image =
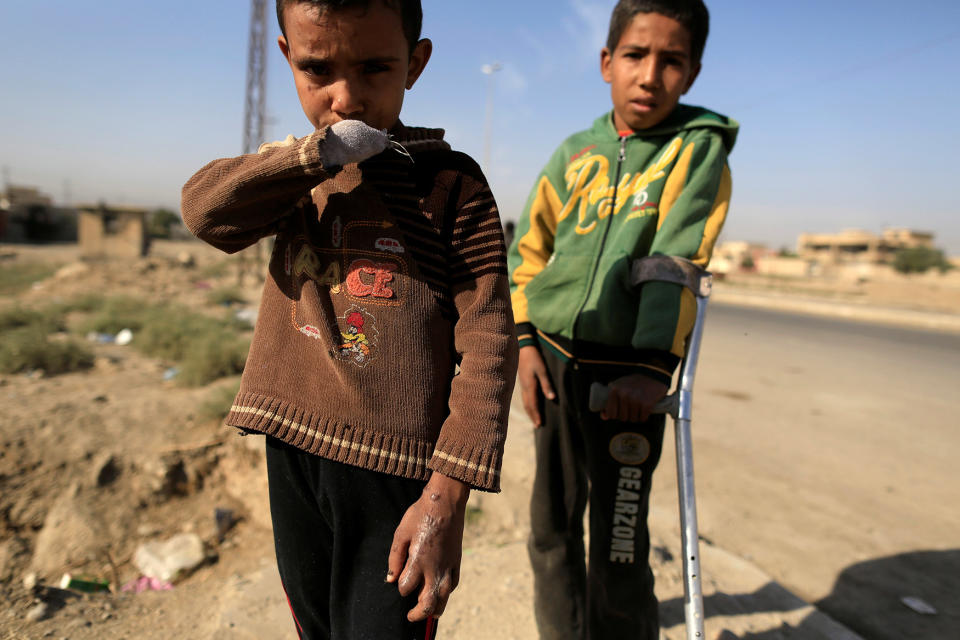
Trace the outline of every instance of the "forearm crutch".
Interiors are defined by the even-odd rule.
[[[632,284],[636,287],[651,281],[669,282],[686,287],[695,294],[697,303],[696,320],[688,340],[682,362],[678,388],[655,406],[653,412],[668,414],[674,419],[684,578],[684,610],[688,640],[702,640],[704,636],[704,616],[701,580],[691,434],[692,394],[708,299],[712,289],[712,275],[684,258],[656,255],[634,261],[631,277]],[[591,411],[601,411],[606,405],[609,388],[599,383],[591,385],[589,403]]]

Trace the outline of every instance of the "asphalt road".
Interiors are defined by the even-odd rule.
[[[956,505],[960,491],[960,336],[715,304],[709,310],[695,392],[693,428],[701,534],[717,545],[757,564],[783,585],[868,638],[952,638],[960,626],[960,512]],[[665,451],[656,482],[653,508],[676,509],[671,449]],[[921,615],[901,602],[903,596],[917,597],[937,609],[936,615]]]

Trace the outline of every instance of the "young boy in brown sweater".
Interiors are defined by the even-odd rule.
[[[420,38],[422,13],[419,0],[278,0],[279,44],[290,65],[302,107],[315,131],[305,137],[262,146],[259,153],[214,161],[199,171],[183,188],[183,220],[198,237],[231,254],[266,236],[276,236],[258,319],[239,394],[227,418],[227,424],[267,435],[267,462],[276,552],[282,579],[301,638],[423,638],[435,633],[434,623],[458,581],[465,507],[470,488],[496,492],[517,358],[502,231],[496,204],[477,164],[442,141],[443,130],[407,128],[398,120],[405,91],[411,89],[430,58],[431,42]]]

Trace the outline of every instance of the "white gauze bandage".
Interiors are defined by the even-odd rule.
[[[361,162],[385,150],[389,144],[387,132],[371,127],[359,120],[343,120],[330,126],[323,141],[319,142],[319,150],[321,162],[324,167],[344,166],[349,164]]]

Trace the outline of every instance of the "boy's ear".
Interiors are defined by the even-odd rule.
[[[612,76],[610,71],[612,59],[612,52],[606,47],[604,47],[601,52],[601,73],[605,82],[609,84],[612,80]]]
[[[682,94],[685,94],[689,91],[697,77],[701,69],[701,64],[699,63],[691,69],[690,76],[684,89]]]
[[[422,73],[428,62],[432,53],[432,41],[426,38],[420,40],[415,46],[410,56],[405,86],[407,90],[411,89]]]
[[[280,35],[278,38],[278,45],[285,58],[290,62],[290,52],[288,43],[284,35]]]

